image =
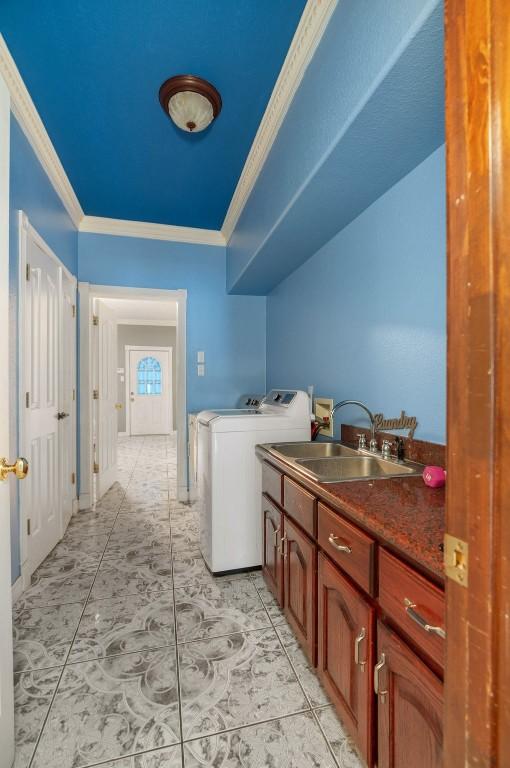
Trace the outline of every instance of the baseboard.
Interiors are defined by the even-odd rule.
[[[188,493],[188,497],[190,502],[195,501],[198,497],[198,491],[196,487],[193,487],[189,489]]]
[[[78,501],[78,510],[85,510],[90,508],[91,504],[91,495],[88,493],[83,493],[85,494],[80,494]]]
[[[24,589],[23,584],[23,578],[21,575],[14,583],[11,588],[12,590],[12,604],[14,605],[19,598],[20,598],[23,593]]]
[[[118,432],[118,437],[128,436],[128,432],[124,431],[122,432]]]
[[[74,498],[72,504],[72,513],[73,515],[78,511],[79,507],[79,503],[78,498]]]

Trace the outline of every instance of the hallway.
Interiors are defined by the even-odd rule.
[[[198,524],[193,508],[176,502],[176,441],[175,436],[122,438],[119,443],[119,480],[94,509],[74,516],[64,538],[37,571],[32,583],[14,607],[17,768],[78,768],[100,764],[115,768],[191,768],[195,766],[271,768],[362,768],[359,761],[280,612],[257,573],[218,579],[211,577],[198,550]]]

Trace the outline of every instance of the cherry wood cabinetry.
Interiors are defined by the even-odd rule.
[[[339,712],[344,724],[357,743],[368,764],[372,765],[373,753],[373,705],[374,623],[375,609],[324,555],[320,552],[318,575],[318,671],[324,686]]]
[[[443,686],[440,680],[396,634],[379,621],[377,634],[378,658],[375,686],[378,690],[377,700],[378,718],[378,768],[439,768],[442,764],[443,720]]]
[[[263,461],[262,485],[263,553],[263,574],[268,587],[283,608],[286,617],[312,665],[317,665],[317,672],[340,717],[370,768],[442,768],[443,686],[441,679],[444,663],[445,627],[444,592],[407,563],[388,551],[376,537],[346,518],[340,510],[331,509],[294,479]]]
[[[283,605],[283,579],[281,549],[281,540],[283,535],[284,517],[283,513],[272,503],[268,496],[264,494],[262,498],[263,533],[263,563],[262,568],[264,577],[269,588],[279,603]]]
[[[317,621],[316,617],[317,601],[316,595],[317,585],[317,547],[286,515],[284,526],[283,552],[284,566],[284,612],[296,635],[312,664],[316,664],[316,641]]]

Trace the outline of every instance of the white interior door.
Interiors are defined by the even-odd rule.
[[[24,411],[22,447],[30,464],[31,470],[20,494],[25,530],[26,551],[23,565],[25,577],[30,576],[61,538],[61,510],[59,456],[58,450],[59,434],[59,330],[60,268],[46,250],[44,244],[33,230],[27,224],[25,245],[26,265],[20,264],[22,274],[24,338],[24,360],[23,373],[24,389],[22,405]]]
[[[171,405],[172,399],[171,348],[163,348],[141,347],[129,350],[129,385],[130,431],[131,435],[155,434],[168,434],[171,430]]]
[[[97,447],[97,498],[101,498],[116,480],[117,476],[117,445],[118,433],[116,404],[117,396],[117,323],[114,311],[106,306],[102,301],[96,300],[96,314],[98,318],[98,358],[97,362],[98,390],[96,435]]]
[[[62,271],[60,314],[61,344],[59,415],[59,454],[61,498],[62,509],[61,522],[61,536],[63,536],[71,517],[76,496],[76,280]]]
[[[14,759],[14,722],[11,596],[10,506],[9,481],[0,482],[0,746],[0,768],[10,768]],[[0,75],[0,276],[0,327],[7,330],[9,326],[9,298],[8,294],[9,252],[9,149],[10,103],[8,89]],[[9,333],[4,333],[0,348],[0,457],[9,458],[9,409],[16,406],[9,402]]]

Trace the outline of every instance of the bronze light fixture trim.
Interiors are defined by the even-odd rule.
[[[219,114],[222,107],[222,102],[220,94],[212,84],[204,79],[193,75],[177,75],[166,80],[159,89],[159,100],[165,114],[170,117],[177,126],[183,130],[191,132],[198,132],[205,129]]]

